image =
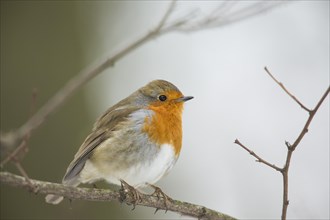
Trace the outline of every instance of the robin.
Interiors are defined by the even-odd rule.
[[[124,186],[123,184],[136,188],[144,187],[151,185],[156,189],[160,189],[152,185],[158,181],[172,169],[179,156],[182,144],[182,119],[183,103],[193,98],[192,96],[184,96],[176,86],[169,82],[164,80],[154,80],[132,94],[107,110],[95,123],[91,133],[87,137],[75,155],[73,160],[68,167],[62,181],[64,185],[71,186],[77,186],[82,183],[87,183],[91,184],[99,180],[104,180],[112,184]],[[55,195],[46,195],[46,202],[53,204],[59,204],[63,199],[63,197]]]

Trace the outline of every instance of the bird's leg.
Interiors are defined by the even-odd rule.
[[[148,183],[148,185],[152,187],[155,191],[150,195],[155,196],[157,196],[158,200],[162,197],[164,201],[164,204],[166,208],[166,213],[168,209],[168,202],[170,202],[174,200],[168,196],[158,187],[154,185]]]
[[[127,193],[131,193],[131,195],[133,199],[133,201],[131,201],[132,205],[133,205],[133,209],[131,210],[134,210],[137,203],[138,202],[142,201],[142,193],[137,190],[132,186],[128,184],[128,183],[121,179],[120,181],[121,183],[121,188],[119,192],[120,192],[121,198],[120,197],[121,202],[125,200],[126,198]]]

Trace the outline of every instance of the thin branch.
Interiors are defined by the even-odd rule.
[[[123,46],[114,52],[110,55],[104,58],[99,59],[79,73],[68,82],[51,98],[50,98],[46,104],[24,124],[16,131],[14,133],[2,134],[1,137],[1,148],[3,145],[8,148],[6,145],[15,145],[17,141],[22,139],[26,134],[30,133],[37,128],[69,98],[74,92],[80,88],[90,80],[103,71],[128,54],[133,51],[137,48],[155,37],[160,36],[160,29],[166,21],[174,6],[172,2],[165,15],[157,26],[152,30],[141,37]]]
[[[268,74],[282,89],[295,101],[305,110],[310,113],[312,111],[306,107],[293,95],[287,90],[285,86],[274,77],[268,69],[267,67],[264,67],[265,70]]]
[[[35,191],[34,185],[33,184],[28,176],[27,172],[25,170],[19,161],[18,160],[14,162],[16,167],[25,179],[26,181],[29,185],[31,190],[34,189],[33,191]]]
[[[128,193],[124,194],[117,191],[113,191],[108,189],[96,189],[75,187],[65,186],[61,184],[47,182],[31,179],[30,180],[33,186],[31,190],[31,185],[24,177],[15,175],[7,172],[0,172],[0,182],[10,186],[22,188],[33,192],[37,194],[54,194],[66,197],[71,200],[76,200],[76,199],[92,201],[102,201],[106,202],[115,201],[124,202],[128,204],[132,204],[134,200],[134,196]],[[136,205],[151,207],[158,209],[173,211],[180,214],[197,218],[202,219],[234,220],[235,218],[225,214],[209,209],[205,207],[189,203],[176,200],[170,200],[165,203],[163,199],[159,199],[155,196],[141,194],[141,201],[137,201]]]
[[[12,152],[2,161],[1,161],[0,165],[1,169],[5,164],[14,159],[15,159],[15,163],[17,163],[19,154],[23,151],[25,155],[28,151],[28,142],[30,138],[30,133],[27,133],[24,138],[21,142],[19,146]],[[36,105],[37,95],[37,89],[33,89],[32,94],[31,102],[30,106],[29,117],[34,113]],[[21,172],[24,177],[26,174],[25,172],[25,174]],[[22,158],[24,155],[20,157]],[[19,168],[18,165],[17,167]],[[19,170],[21,170],[20,168]]]
[[[285,165],[284,165],[282,174],[283,176],[283,195],[282,214],[282,220],[286,219],[287,211],[289,203],[288,194],[288,174],[291,160],[293,152],[299,144],[300,142],[308,131],[309,126],[316,113],[323,102],[329,93],[330,91],[330,87],[328,87],[328,88],[318,102],[313,110],[311,110],[308,118],[302,130],[299,135],[295,141],[293,145],[287,145],[288,147],[287,155]]]
[[[12,152],[2,161],[1,162],[0,166],[2,169],[5,165],[6,164],[14,158],[16,158],[17,154],[23,150],[21,149],[24,149],[27,143],[26,139],[23,139],[20,145]]]
[[[195,11],[190,12],[185,16],[171,22],[168,21],[173,13],[176,2],[173,0],[157,25],[150,31],[138,38],[134,39],[109,55],[99,59],[81,71],[70,80],[33,115],[19,128],[12,132],[4,133],[0,132],[0,147],[1,153],[6,153],[11,155],[2,162],[2,166],[10,160],[17,160],[16,156],[21,149],[26,149],[26,142],[25,137],[30,137],[33,131],[42,125],[51,114],[52,114],[80,88],[93,78],[108,68],[113,66],[116,62],[151,40],[171,32],[179,31],[188,33],[189,32],[224,26],[267,11],[275,6],[267,8],[252,10],[241,17],[231,18],[226,18],[221,14],[221,10],[215,11],[211,14],[197,19],[190,19],[196,15]],[[26,173],[18,160],[16,166],[27,179],[7,173],[1,173],[1,181],[19,187],[31,189],[37,187],[37,192],[46,194],[51,193],[65,196],[69,198],[96,200],[101,201],[103,197],[97,197],[97,193],[101,193],[108,198],[115,195],[104,191],[94,191],[78,188],[66,187],[62,185],[38,181],[29,179]],[[200,218],[217,219],[231,219],[231,217],[200,206],[178,201],[175,201],[166,208],[176,212]],[[147,196],[145,201],[137,204],[164,209],[153,197]],[[226,6],[230,9],[232,7]],[[154,200],[147,200],[152,198]],[[117,199],[118,197],[112,197]]]
[[[155,32],[151,31],[146,34],[145,35],[120,49],[108,57],[99,60],[82,71],[72,79],[50,99],[48,101],[42,108],[17,130],[17,136],[20,138],[24,136],[27,133],[31,132],[37,128],[45,121],[47,117],[61,106],[72,94],[86,83],[91,79],[112,65],[124,56],[131,52],[138,47],[155,36]]]
[[[247,147],[241,143],[237,138],[234,142],[236,144],[240,146],[244,149],[250,153],[248,154],[250,154],[257,159],[256,161],[264,164],[276,170],[277,171],[282,172],[282,168],[279,168],[279,167],[275,165],[270,163],[259,156]]]
[[[328,87],[328,88],[323,95],[313,110],[310,111],[310,114],[308,119],[305,124],[305,125],[302,130],[298,137],[292,145],[292,151],[294,151],[297,146],[300,142],[304,136],[308,131],[309,126],[315,114],[325,99],[329,93],[330,91],[330,87]]]
[[[168,19],[172,13],[176,5],[176,0],[172,0],[172,1],[169,6],[166,12],[163,17],[160,21],[158,25],[155,30],[160,31],[166,23]]]
[[[330,85],[323,95],[317,104],[312,111],[311,115],[312,114],[316,115],[315,114],[318,110],[319,108],[322,104],[325,99],[330,92]]]
[[[286,219],[288,206],[289,205],[288,192],[289,182],[288,177],[290,164],[293,152],[299,144],[307,132],[310,124],[319,108],[327,96],[330,92],[330,88],[329,86],[318,102],[313,110],[310,110],[304,105],[294,96],[287,90],[285,86],[274,77],[266,67],[264,69],[268,74],[280,87],[306,111],[309,112],[309,116],[302,130],[292,146],[287,140],[285,143],[287,147],[287,154],[285,164],[283,168],[280,168],[264,160],[248,148],[242,144],[236,139],[234,143],[238,144],[240,146],[247,151],[253,156],[258,159],[256,161],[263,163],[272,168],[282,173],[283,185],[283,195],[282,210],[281,219],[284,220]]]
[[[209,28],[220,27],[245,19],[269,10],[280,4],[263,4],[263,7],[254,6],[254,11],[250,8],[244,16],[232,19],[230,14],[227,18],[223,17],[221,13],[204,16],[198,19],[191,19],[191,15],[196,14],[189,12],[187,17],[185,15],[169,23],[168,19],[173,13],[176,1],[172,1],[160,21],[151,31],[123,46],[109,55],[96,61],[80,72],[68,82],[51,98],[25,123],[19,128],[16,131],[0,134],[0,146],[6,151],[11,148],[17,147],[26,134],[31,133],[46,121],[46,119],[53,113],[80,88],[93,78],[108,68],[114,65],[116,62],[147,42],[153,39],[161,36],[167,33],[178,31],[185,32],[190,32]]]
[[[236,10],[232,10],[236,2],[229,2],[225,4],[223,3],[207,16],[203,16],[199,18],[191,18],[191,13],[188,13],[189,16],[185,15],[175,20],[162,30],[166,32],[174,31],[188,33],[207,29],[216,28],[228,25],[242,21],[255,16],[269,11],[273,8],[288,2],[279,2],[258,2]],[[187,21],[186,17],[190,17],[191,22]],[[228,10],[225,13],[224,9]]]
[[[235,1],[224,1],[216,8],[213,11],[210,15],[216,15],[218,14],[227,15],[225,14],[231,12],[231,9],[239,2]]]
[[[244,20],[250,17],[252,17],[259,14],[264,13],[270,10],[274,7],[288,3],[288,2],[283,1],[273,2],[261,1],[259,1],[252,4],[235,11],[231,12],[233,13],[228,14],[228,16],[230,19],[231,23],[237,22],[241,20]]]

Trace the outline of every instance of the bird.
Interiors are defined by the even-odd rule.
[[[62,183],[67,186],[77,186],[83,183],[92,184],[98,181],[103,180],[111,184],[123,186],[123,183],[135,189],[150,186],[154,186],[156,192],[159,188],[153,185],[157,182],[171,170],[175,164],[179,156],[182,146],[182,115],[184,102],[192,99],[192,96],[184,96],[180,90],[170,82],[163,80],[154,80],[139,89],[104,112],[96,121],[91,132],[84,141],[75,155],[73,160],[69,165],[63,178]],[[45,199],[47,203],[54,204],[59,204],[63,199],[63,197],[55,194],[48,194]]]

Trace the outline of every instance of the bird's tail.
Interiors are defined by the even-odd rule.
[[[63,199],[65,197],[52,194],[48,194],[45,198],[46,202],[50,204],[56,205],[60,203]]]
[[[48,194],[45,198],[45,201],[50,204],[56,205],[60,203],[64,198],[63,196],[56,195],[52,194]],[[64,185],[67,186],[73,186],[75,187],[79,185],[80,184],[80,180],[79,182],[78,178],[76,178],[72,179],[73,180],[63,182]]]

